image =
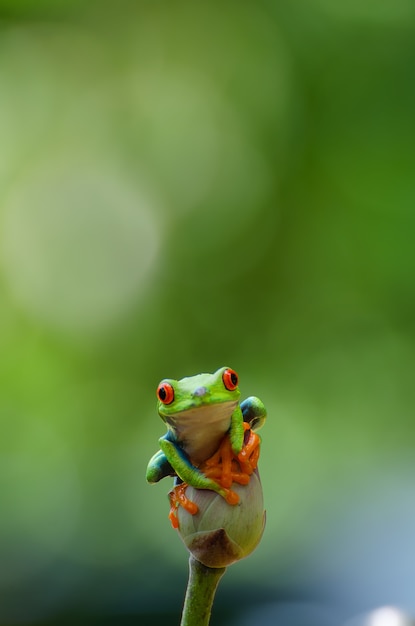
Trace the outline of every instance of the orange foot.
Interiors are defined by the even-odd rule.
[[[181,506],[186,510],[193,515],[198,512],[198,506],[193,502],[186,497],[185,492],[188,486],[188,483],[181,483],[172,489],[172,490],[169,494],[170,503],[170,507],[169,518],[174,529],[178,528],[179,524],[177,513],[178,507]]]
[[[240,465],[242,472],[248,474],[249,476],[254,472],[257,467],[260,450],[260,437],[251,430],[248,423],[244,422],[244,427],[245,431],[249,431],[248,439],[244,445],[240,453],[238,454],[237,459]]]

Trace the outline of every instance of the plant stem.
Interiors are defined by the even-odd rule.
[[[204,565],[197,560],[191,555],[189,559],[189,578],[188,583],[182,616],[181,626],[208,626],[215,593],[219,582],[227,568],[211,568]]]

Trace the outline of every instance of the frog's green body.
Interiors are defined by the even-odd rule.
[[[213,490],[226,497],[226,490],[212,478],[209,478],[198,468],[216,452],[224,436],[228,432],[233,454],[237,456],[241,452],[244,442],[244,422],[248,422],[252,430],[260,429],[266,418],[265,407],[258,398],[251,397],[239,403],[240,396],[237,374],[228,368],[222,367],[213,374],[202,374],[178,380],[166,379],[161,382],[158,388],[158,412],[167,426],[167,433],[158,440],[161,450],[152,457],[147,468],[147,481],[151,483],[157,482],[166,476],[176,476],[180,480],[196,488]]]

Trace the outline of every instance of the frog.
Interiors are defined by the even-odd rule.
[[[256,468],[256,463],[259,453],[260,438],[255,431],[262,427],[266,419],[266,408],[259,398],[251,396],[240,402],[239,375],[229,367],[222,367],[213,373],[205,373],[176,380],[169,378],[162,379],[157,388],[157,406],[159,415],[166,425],[167,431],[159,440],[160,450],[151,458],[147,468],[146,477],[148,483],[153,484],[168,476],[175,477],[176,494],[181,504],[192,514],[197,513],[197,506],[187,500],[183,493],[188,484],[197,489],[206,489],[215,491],[231,505],[238,505],[239,497],[231,488],[232,482],[247,483],[250,475]],[[238,471],[232,471],[236,460]],[[225,474],[225,464],[228,468]]]

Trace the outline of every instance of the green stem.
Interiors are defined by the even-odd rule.
[[[215,593],[219,582],[227,568],[209,568],[198,561],[191,555],[189,561],[189,578],[188,583],[182,616],[181,626],[208,626]]]

